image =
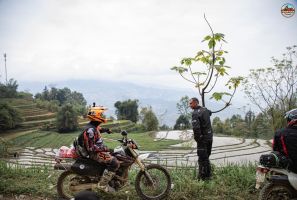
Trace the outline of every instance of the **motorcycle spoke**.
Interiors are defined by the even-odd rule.
[[[140,187],[142,191],[146,196],[150,196],[152,197],[157,196],[161,194],[166,191],[167,187],[168,184],[166,175],[161,171],[158,169],[153,168],[146,171],[148,175],[144,174],[142,175],[140,181]]]

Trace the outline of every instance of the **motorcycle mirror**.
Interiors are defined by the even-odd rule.
[[[127,136],[128,134],[125,130],[121,132],[122,137],[123,136]]]

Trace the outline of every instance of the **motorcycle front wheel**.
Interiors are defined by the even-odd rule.
[[[171,188],[171,179],[170,175],[167,170],[163,167],[159,165],[155,164],[151,164],[147,166],[146,167],[145,171],[141,171],[137,174],[135,183],[135,187],[137,194],[142,198],[140,199],[151,200],[159,200],[164,198],[168,196],[170,192]]]
[[[291,199],[295,197],[295,192],[293,188],[289,184],[283,183],[273,183],[269,182],[261,189],[259,197],[259,200],[287,200]]]
[[[91,183],[91,181],[89,177],[79,175],[74,172],[70,170],[68,170],[63,172],[62,172],[58,179],[57,184],[57,189],[58,195],[64,199],[70,200],[71,199],[78,193],[85,190],[91,190],[89,189],[84,188],[80,189],[74,189],[80,185]]]

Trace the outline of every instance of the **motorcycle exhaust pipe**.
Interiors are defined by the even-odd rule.
[[[92,190],[96,190],[97,188],[97,184],[91,183],[84,183],[86,184],[82,184],[74,186],[69,186],[69,189],[74,192],[79,191],[91,189]]]
[[[288,176],[284,175],[275,175],[271,176],[270,180],[273,182],[276,182],[289,183]]]

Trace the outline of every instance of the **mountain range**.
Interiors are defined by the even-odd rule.
[[[47,82],[39,82],[19,81],[19,91],[27,91],[33,94],[40,92],[47,86],[48,88],[52,87],[61,88],[67,87],[73,91],[79,92],[83,94],[89,105],[91,105],[94,101],[98,105],[102,105],[108,107],[107,116],[115,116],[115,110],[114,103],[117,101],[121,101],[129,99],[139,99],[139,107],[144,107],[151,106],[159,119],[160,125],[165,124],[172,127],[179,115],[176,105],[183,96],[187,96],[192,97],[197,95],[194,90],[188,89],[171,88],[159,87],[161,88],[134,84],[126,82],[122,82],[97,80],[65,80],[67,81]],[[222,112],[214,114],[212,117],[219,116],[222,120],[235,114],[240,114],[239,103],[234,101],[233,104],[238,106],[230,106]],[[218,104],[220,103],[210,101],[207,106],[211,110],[216,110],[222,107],[223,104]]]

